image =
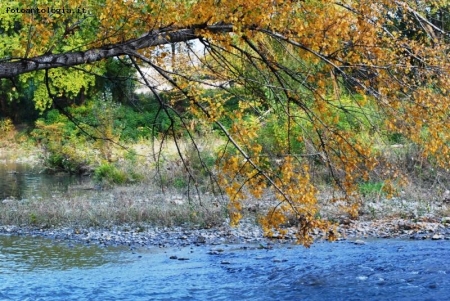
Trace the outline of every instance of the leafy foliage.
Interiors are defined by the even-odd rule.
[[[83,146],[86,137],[80,136],[74,125],[69,122],[66,117],[53,110],[48,113],[46,121],[42,119],[37,121],[35,130],[33,130],[32,135],[37,142],[43,147],[44,151],[43,155],[46,166],[49,170],[62,171],[67,171],[73,173],[81,173],[91,162],[89,161],[92,156],[93,151]]]
[[[94,176],[97,181],[106,181],[112,183],[119,184],[123,184],[127,182],[127,175],[122,171],[118,170],[115,166],[108,163],[107,163],[100,165],[95,171]]]
[[[368,1],[253,1],[249,0],[165,1],[123,1],[101,0],[37,1],[25,0],[14,2],[15,8],[25,9],[36,6],[45,7],[86,8],[69,13],[8,12],[6,2],[1,4],[1,34],[7,38],[8,44],[1,52],[0,74],[19,76],[22,83],[35,81],[34,99],[36,107],[42,110],[49,108],[59,96],[74,96],[82,90],[94,87],[95,74],[101,74],[106,68],[97,61],[114,56],[126,56],[127,63],[135,69],[158,102],[157,116],[164,114],[161,124],[165,137],[170,133],[175,139],[180,132],[191,139],[197,128],[191,121],[202,126],[212,125],[225,136],[226,145],[218,157],[218,181],[230,199],[229,208],[232,225],[238,223],[245,200],[250,195],[259,198],[271,191],[278,201],[260,221],[267,234],[283,234],[288,219],[297,220],[298,241],[306,245],[312,244],[312,229],[321,228],[330,240],[335,238],[330,222],[319,218],[317,196],[320,188],[311,180],[313,162],[321,162],[327,169],[335,192],[329,202],[345,201],[350,215],[356,217],[360,200],[358,183],[368,181],[372,172],[378,172],[387,190],[394,179],[399,178],[399,170],[381,159],[382,145],[403,139],[422,147],[424,157],[432,158],[436,165],[447,168],[450,161],[450,135],[448,118],[450,77],[448,17],[448,2],[443,0],[425,1]],[[96,127],[105,137],[97,147],[108,151],[110,140],[122,133],[115,133],[111,124],[115,121],[107,107],[102,107]],[[183,52],[161,46],[196,40],[201,52],[186,42]],[[161,79],[175,90],[162,97],[155,82]],[[213,95],[204,92],[211,85],[221,91]],[[144,66],[154,71],[146,77]],[[61,128],[49,128],[56,135]],[[196,177],[187,167],[190,179]],[[34,70],[42,71],[19,75]]]
[[[2,135],[5,135],[14,130],[14,126],[11,120],[12,119],[6,118],[0,120],[0,133],[2,133]]]

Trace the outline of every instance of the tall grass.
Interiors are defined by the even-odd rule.
[[[24,200],[7,200],[0,204],[0,224],[33,225],[40,227],[81,226],[87,227],[91,226],[102,227],[125,224],[135,224],[170,227],[182,225],[190,227],[197,227],[206,228],[216,226],[223,223],[226,218],[223,204],[217,199],[209,195],[202,196],[202,201],[195,199],[188,200],[186,196],[175,191],[171,191],[170,196],[146,185],[136,185],[128,187],[119,187],[106,191],[79,191],[75,188],[65,194],[43,199],[35,198]]]

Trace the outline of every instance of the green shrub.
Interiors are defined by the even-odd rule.
[[[6,134],[14,130],[14,125],[11,119],[9,118],[4,118],[0,119],[0,133],[2,133],[2,135]]]
[[[378,182],[363,182],[358,185],[359,191],[363,196],[376,195],[382,194],[383,192],[384,183],[380,181]]]
[[[187,185],[188,185],[186,180],[185,179],[181,177],[178,177],[173,179],[173,187],[178,189],[182,189],[187,187]]]
[[[13,142],[16,134],[16,133],[14,125],[11,119],[9,118],[3,118],[5,119],[0,118],[0,147],[5,147],[11,144],[12,140]]]
[[[50,115],[54,122],[48,124],[46,120],[40,119],[36,122],[35,127],[31,134],[35,141],[42,146],[43,150],[42,156],[43,158],[44,164],[48,170],[64,171],[72,173],[81,173],[91,163],[91,159],[94,155],[94,150],[85,143],[86,141],[84,137],[75,135],[72,129],[68,129],[67,125],[67,121],[64,116],[58,115],[52,112]]]
[[[271,114],[264,122],[258,133],[258,142],[263,146],[263,152],[273,157],[284,156],[289,150],[294,154],[302,154],[304,151],[304,143],[298,139],[302,134],[302,129],[297,125],[291,126],[291,130],[288,134],[287,127],[287,120],[277,115],[279,114]]]
[[[112,184],[123,184],[127,182],[128,178],[126,172],[120,170],[112,164],[108,163],[104,163],[99,166],[99,167],[95,169],[94,174],[94,179],[97,181],[102,182],[106,182]]]

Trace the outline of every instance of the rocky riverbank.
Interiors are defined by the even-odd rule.
[[[188,201],[185,195],[178,191],[161,194],[159,188],[148,183],[102,190],[93,189],[95,183],[90,183],[86,187],[78,185],[70,186],[65,194],[52,192],[43,197],[14,198],[8,196],[0,201],[0,213],[1,219],[0,234],[37,236],[83,243],[104,245],[155,246],[163,247],[202,244],[249,243],[286,242],[290,243],[295,241],[295,228],[289,229],[288,234],[282,239],[274,238],[270,239],[264,238],[262,231],[251,218],[244,219],[238,227],[232,228],[225,220],[224,210],[228,204],[210,194],[198,199]],[[450,239],[450,192],[445,185],[437,186],[432,189],[423,189],[412,184],[400,192],[398,197],[388,200],[383,198],[380,194],[365,198],[360,211],[360,220],[349,220],[342,209],[345,205],[327,201],[326,188],[322,196],[320,217],[338,222],[337,229],[339,239],[363,240],[369,238]],[[0,149],[0,162],[6,157],[8,161],[32,163],[38,163],[37,150],[17,151],[16,148]],[[262,201],[249,200],[244,205],[245,216],[255,216],[264,214],[275,198],[268,194]],[[185,221],[196,224],[209,225],[209,229],[194,229],[190,227],[177,227],[151,226],[145,223],[153,221],[165,225],[181,224]],[[50,226],[55,225],[89,224],[103,225],[107,222],[117,226],[99,227],[75,226]],[[313,236],[318,240],[323,238],[324,234],[317,230]],[[13,169],[14,179],[19,175]],[[42,226],[29,226],[30,223]],[[28,226],[16,226],[7,224],[24,225]]]
[[[49,228],[6,226],[0,226],[0,234],[6,235],[29,236],[35,236],[48,238],[60,241],[108,246],[128,246],[132,248],[145,247],[170,247],[196,245],[215,245],[235,243],[259,243],[263,245],[274,243],[295,243],[294,229],[290,229],[284,239],[272,238],[265,238],[260,228],[251,221],[245,220],[237,227],[233,228],[225,223],[220,226],[208,229],[194,229],[181,227],[163,228],[147,226],[136,226],[126,225],[107,228],[81,228],[77,227]],[[396,238],[422,240],[428,239],[437,240],[450,240],[450,219],[446,218],[439,221],[435,220],[409,221],[400,219],[396,220],[382,220],[366,222],[343,220],[338,226],[339,240],[347,239],[363,243],[364,239],[377,238]],[[318,231],[314,235],[317,240],[322,239],[323,235]]]

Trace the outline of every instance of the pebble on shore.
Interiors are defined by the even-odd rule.
[[[155,227],[148,226],[145,230],[128,225],[122,226],[115,226],[110,229],[89,228],[85,229],[79,227],[73,228],[55,228],[49,227],[41,228],[0,225],[0,234],[37,236],[58,240],[68,240],[87,244],[112,245],[123,245],[134,247],[156,246],[161,247],[197,245],[217,245],[229,243],[252,243],[273,242],[274,239],[264,238],[262,230],[251,221],[245,220],[237,227],[233,228],[227,224],[211,229],[189,229],[181,227],[167,228],[162,229]],[[349,223],[343,223],[338,227],[339,239],[349,239],[358,245],[365,245],[364,238],[406,238],[415,239],[450,240],[450,224],[437,222],[412,222],[403,220],[379,221],[365,222],[353,221]],[[295,243],[295,229],[288,229],[288,234],[282,239],[274,240],[282,243]],[[315,234],[316,241],[322,239],[323,235],[318,230]]]

